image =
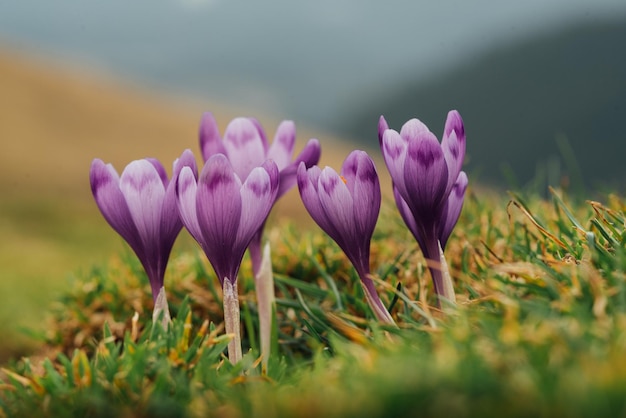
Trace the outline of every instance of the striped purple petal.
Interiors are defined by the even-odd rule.
[[[115,231],[119,233],[135,252],[141,252],[142,248],[142,242],[136,227],[133,221],[124,196],[119,187],[119,176],[117,172],[111,164],[105,164],[101,159],[95,159],[92,163],[90,171],[90,181],[92,193],[99,208],[105,219]]]
[[[278,127],[273,141],[267,153],[267,158],[273,160],[276,164],[279,170],[282,170],[292,163],[292,159],[296,136],[296,131],[295,124],[291,121],[283,121]]]
[[[439,240],[443,249],[445,248],[447,241],[451,233],[459,218],[463,205],[465,192],[468,184],[468,179],[465,172],[461,171],[452,189],[442,213],[442,217],[439,224]]]
[[[346,159],[341,170],[341,174],[354,201],[354,214],[356,234],[361,237],[370,237],[373,233],[380,210],[381,200],[381,191],[378,177],[374,163],[365,151],[353,151]]]
[[[200,145],[203,161],[208,160],[211,156],[219,153],[226,154],[226,150],[223,144],[215,118],[211,112],[205,112],[202,117],[199,130],[199,137]]]
[[[177,204],[181,220],[184,225],[193,237],[201,246],[204,249],[206,245],[198,221],[196,208],[197,182],[196,176],[190,167],[183,167],[177,179],[176,186]]]
[[[384,117],[384,116],[381,115],[379,119],[378,128],[378,134],[379,144],[382,150],[383,140],[383,139],[385,131],[389,129],[388,123],[387,122]]]
[[[246,179],[253,168],[261,166],[266,159],[266,148],[258,129],[257,125],[249,118],[244,118],[240,117],[232,120],[227,127],[224,136],[223,143],[229,160],[240,179]]]
[[[127,203],[131,217],[145,246],[143,247],[149,247],[151,243],[157,241],[159,237],[161,216],[165,194],[165,188],[158,173],[153,164],[146,160],[137,160],[130,163],[124,170],[120,179],[120,189]]]
[[[342,241],[342,236],[328,217],[320,201],[318,192],[319,180],[322,171],[317,165],[307,169],[304,163],[301,163],[298,169],[297,179],[299,191],[304,205],[307,210],[315,222],[329,235],[336,241]]]
[[[280,185],[276,200],[278,199],[292,188],[297,182],[297,173],[300,163],[304,163],[305,167],[308,168],[313,166],[318,163],[321,155],[321,149],[319,141],[316,139],[310,139],[295,160],[284,168],[280,170]]]
[[[403,220],[421,248],[425,248],[424,233],[422,229],[422,225],[416,221],[416,220],[408,205],[394,185],[393,191],[395,202]]]
[[[453,110],[448,113],[441,145],[444,153],[449,174],[448,181],[448,188],[451,189],[457,178],[461,170],[465,155],[466,148],[464,127],[463,122],[459,113]]]
[[[404,177],[404,168],[407,155],[408,143],[399,133],[392,129],[387,129],[383,135],[381,150],[387,167],[395,186],[396,186],[403,195],[407,194]]]
[[[356,229],[354,215],[354,203],[351,195],[342,178],[331,167],[325,167],[322,171],[319,178],[317,192],[321,206],[330,222],[341,237],[339,243],[343,243],[342,247],[349,247],[357,241]]]

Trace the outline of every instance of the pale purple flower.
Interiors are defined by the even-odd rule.
[[[402,217],[416,239],[426,258],[437,262],[441,261],[439,246],[443,250],[460,214],[468,181],[466,174],[461,170],[465,154],[466,142],[464,127],[460,114],[453,110],[448,113],[441,144],[433,133],[419,120],[412,119],[405,123],[399,133],[389,128],[385,119],[381,116],[378,127],[381,150],[392,179],[395,200]],[[443,277],[440,269],[431,268],[436,294],[452,299],[454,295],[444,295]]]
[[[214,269],[222,286],[226,332],[235,335],[228,348],[230,362],[237,363],[241,358],[241,344],[239,306],[237,290],[237,276],[244,253],[254,235],[265,220],[276,198],[279,186],[279,173],[276,164],[270,160],[253,169],[241,180],[227,157],[222,154],[215,154],[207,160],[198,179],[191,169],[183,168],[178,178],[176,190],[179,211],[184,225],[202,248]]]
[[[90,171],[90,180],[92,192],[96,202],[105,219],[124,239],[134,251],[145,270],[150,282],[154,302],[163,286],[166,266],[174,242],[182,227],[176,204],[175,181],[169,181],[164,167],[155,159],[148,158],[134,161],[127,165],[120,177],[111,164],[105,164],[101,159],[93,159]],[[173,163],[173,179],[177,176],[183,166],[195,166],[194,158],[189,150]]]
[[[328,166],[322,170],[315,165],[307,170],[303,162],[298,169],[298,186],[304,206],[315,221],[342,249],[354,266],[361,280],[369,303],[377,317],[382,321],[393,323],[393,320],[379,298],[370,274],[370,242],[377,220],[381,203],[381,194],[379,181],[373,161],[365,152],[359,150],[351,152],[344,162],[340,175]]]
[[[300,163],[304,162],[307,168],[319,162],[321,150],[317,139],[311,139],[297,156],[293,158],[296,135],[295,124],[291,121],[284,121],[279,125],[271,146],[262,127],[256,119],[240,117],[232,120],[225,130],[222,140],[214,116],[209,112],[205,112],[202,118],[199,131],[200,145],[204,161],[216,154],[224,154],[229,160],[240,179],[245,179],[253,169],[260,166],[267,160],[273,160],[278,168],[280,179],[275,201],[292,188],[296,183],[296,172]],[[249,246],[255,276],[258,272],[261,264],[261,240],[264,225],[264,221],[259,227]]]

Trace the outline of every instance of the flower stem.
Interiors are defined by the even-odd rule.
[[[255,275],[255,283],[258,307],[259,314],[260,338],[262,361],[262,373],[266,374],[271,349],[272,333],[272,322],[274,317],[275,303],[275,297],[273,275],[271,263],[270,247],[269,242],[264,245],[262,261],[259,270]]]
[[[152,319],[154,325],[161,317],[161,325],[165,330],[171,322],[171,318],[169,310],[168,304],[164,287],[161,287],[158,294],[154,304]]]
[[[240,313],[238,297],[238,293],[236,287],[236,282],[232,284],[229,278],[225,278],[223,284],[223,298],[224,312],[225,330],[227,334],[231,334],[234,336],[228,345],[228,351],[229,359],[232,364],[236,364],[242,357],[241,335],[240,326]]]
[[[442,303],[453,304],[457,303],[452,282],[447,263],[445,259],[441,245],[438,239],[433,236],[426,239],[426,247],[425,256],[429,261],[428,265],[431,275],[436,293],[438,298],[437,303],[439,307],[442,307]]]
[[[454,287],[447,262],[445,258],[441,243],[437,240],[438,244],[440,263],[440,269],[442,277],[443,287],[443,295],[447,300],[453,304],[456,304],[456,298],[454,290]]]
[[[382,302],[377,292],[373,281],[368,273],[360,275],[361,283],[363,287],[366,299],[379,321],[389,324],[395,325],[395,322],[386,308]]]

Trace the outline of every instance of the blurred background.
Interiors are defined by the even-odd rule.
[[[506,0],[378,1],[364,0],[300,2],[277,0],[252,3],[229,0],[109,0],[105,2],[78,0],[0,2],[0,331],[11,334],[0,347],[0,359],[27,351],[33,343],[17,330],[38,324],[56,292],[124,248],[120,238],[106,225],[92,199],[87,178],[91,160],[97,157],[112,163],[120,172],[130,160],[153,155],[169,167],[186,147],[198,154],[197,127],[202,111],[214,111],[222,131],[231,118],[240,115],[258,116],[271,136],[282,118],[296,121],[300,146],[311,136],[321,139],[324,163],[338,166],[350,149],[358,147],[377,153],[377,119],[382,113],[396,130],[410,117],[418,117],[440,136],[448,109],[458,109],[465,120],[468,142],[466,168],[474,185],[544,191],[547,184],[562,186],[588,197],[607,190],[623,191],[626,178],[624,123],[626,119],[626,2],[622,0]],[[298,212],[297,193],[291,193],[278,212],[295,216]]]

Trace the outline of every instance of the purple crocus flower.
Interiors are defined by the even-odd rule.
[[[310,167],[319,161],[321,151],[318,139],[311,139],[294,160],[293,155],[296,136],[295,124],[291,121],[284,121],[279,125],[273,142],[270,146],[263,128],[256,119],[240,117],[232,120],[225,130],[222,140],[214,116],[209,112],[205,112],[202,118],[199,135],[202,154],[205,161],[215,154],[222,154],[228,157],[236,174],[244,180],[254,168],[260,166],[268,159],[274,161],[279,171],[280,181],[275,201],[292,188],[296,183],[296,172],[300,163],[304,162],[306,167]],[[261,243],[264,221],[259,227],[250,243],[249,248],[255,277],[258,273],[261,265]]]
[[[381,194],[379,181],[373,161],[365,152],[356,150],[349,154],[343,164],[340,175],[328,166],[322,170],[316,166],[306,169],[304,163],[300,164],[297,175],[299,191],[305,207],[317,224],[339,245],[355,267],[365,291],[368,302],[379,320],[393,324],[393,320],[379,298],[370,274],[370,243],[381,205]]]
[[[135,252],[145,270],[150,282],[154,303],[163,287],[165,270],[173,244],[182,227],[176,204],[175,181],[169,182],[164,167],[155,159],[148,158],[134,161],[127,165],[120,177],[111,164],[105,164],[101,159],[93,159],[90,171],[90,180],[92,192],[99,209],[109,224],[119,233]],[[191,151],[186,151],[173,164],[173,177],[177,176],[183,166],[196,166]]]
[[[279,172],[275,163],[268,160],[259,167],[253,168],[242,181],[226,156],[222,154],[215,154],[208,159],[197,180],[191,168],[183,167],[178,178],[176,192],[180,215],[183,223],[202,248],[214,269],[224,290],[224,305],[226,328],[227,332],[235,334],[235,338],[229,346],[229,358],[235,364],[241,357],[238,301],[236,284],[237,276],[244,253],[253,236],[265,220],[275,200],[279,187]]]
[[[385,161],[393,181],[393,190],[397,206],[403,219],[414,236],[426,258],[437,263],[442,262],[442,254],[448,239],[460,215],[468,180],[466,174],[461,170],[465,154],[466,142],[463,122],[459,113],[454,110],[448,113],[441,145],[433,133],[419,120],[412,119],[405,123],[399,133],[389,128],[382,115],[379,122],[379,141]],[[453,289],[440,268],[430,267],[437,295],[451,301],[455,300]]]

